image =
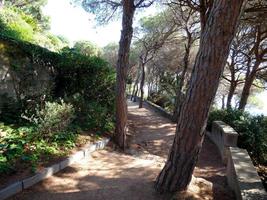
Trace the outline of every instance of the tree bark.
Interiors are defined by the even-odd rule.
[[[142,73],[141,77],[140,90],[141,96],[140,94],[139,108],[142,108],[143,106],[144,93],[144,89],[145,75],[145,64],[143,63],[141,63],[141,67]]]
[[[253,82],[255,79],[256,75],[256,71],[252,71],[249,75],[249,76],[246,77],[244,86],[242,92],[240,100],[238,109],[244,111],[247,104],[248,99],[250,94],[250,90],[253,84]]]
[[[132,28],[134,12],[135,12],[134,0],[122,0],[123,7],[122,28],[120,41],[119,46],[117,66],[116,85],[116,97],[115,101],[116,109],[116,115],[115,136],[115,140],[120,148],[124,149],[126,144],[125,142],[126,138],[127,124],[127,107],[125,91],[126,91],[126,83],[127,71],[129,64],[129,55],[131,40],[132,40],[133,28]]]
[[[160,192],[172,192],[184,190],[186,189],[191,180],[192,174],[198,158],[198,155],[201,149],[205,131],[206,123],[210,106],[216,93],[221,75],[229,53],[229,48],[234,35],[241,10],[243,0],[238,0],[234,1],[228,0],[215,0],[203,32],[201,35],[201,40],[198,54],[197,55],[185,101],[182,106],[177,125],[176,133],[172,147],[171,147],[168,159],[163,169],[158,176],[155,185],[155,189]]]
[[[231,61],[229,65],[230,74],[231,74],[230,84],[228,92],[226,105],[227,109],[231,109],[232,107],[231,102],[232,104],[232,99],[234,95],[236,88],[238,84],[238,80],[236,80],[235,73],[236,73],[235,71],[235,67],[236,61],[235,63],[235,58],[237,55],[237,48],[235,45],[235,50],[234,48],[230,54],[231,54]]]
[[[233,81],[231,82],[230,83],[229,91],[227,97],[227,101],[226,105],[227,109],[231,109],[232,107],[231,102],[232,104],[232,99],[234,95],[235,89],[236,91],[237,83],[236,81]]]
[[[222,95],[222,105],[221,109],[225,109],[225,95]]]

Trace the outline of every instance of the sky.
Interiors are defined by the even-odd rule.
[[[102,47],[112,42],[119,42],[120,35],[121,29],[121,21],[114,21],[105,26],[97,27],[94,19],[94,15],[86,12],[82,7],[74,6],[69,3],[69,0],[48,0],[48,3],[43,9],[44,14],[50,16],[51,20],[51,28],[50,32],[56,35],[61,35],[67,38],[71,42],[82,40],[88,40],[95,43],[99,46]],[[137,13],[136,22],[143,16],[151,15],[157,12],[157,10],[154,6],[149,8],[144,12]]]
[[[48,0],[48,3],[43,9],[44,14],[50,16],[51,20],[51,28],[50,32],[56,35],[61,35],[67,38],[71,42],[79,40],[88,40],[93,42],[102,47],[111,42],[117,42],[119,41],[121,25],[120,22],[110,22],[107,26],[103,27],[97,27],[94,19],[94,15],[86,12],[83,8],[79,7],[75,7],[70,4],[68,0]]]

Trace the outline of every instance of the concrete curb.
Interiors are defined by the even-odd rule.
[[[91,153],[97,150],[104,149],[110,140],[110,138],[105,138],[99,141],[98,141],[93,144],[89,144],[85,146],[82,150],[78,151],[71,155],[69,157],[62,161],[49,167],[45,168],[41,171],[30,177],[14,183],[0,190],[0,200],[3,200],[8,198],[22,191],[23,190],[28,188],[47,178],[52,176],[54,174],[78,161],[90,156]]]

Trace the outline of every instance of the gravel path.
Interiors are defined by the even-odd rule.
[[[129,144],[130,148],[124,154],[114,149],[112,144],[105,150],[94,152],[91,157],[73,165],[27,190],[11,198],[15,200],[66,200],[70,199],[77,200],[150,200],[187,199],[210,199],[223,200],[234,199],[232,193],[227,186],[225,176],[226,168],[221,162],[216,146],[207,139],[205,139],[200,157],[196,168],[194,172],[194,176],[187,193],[180,193],[170,196],[157,194],[153,188],[153,182],[163,166],[175,133],[175,124],[171,123],[168,119],[162,117],[158,114],[147,108],[138,109],[137,104],[129,102]]]

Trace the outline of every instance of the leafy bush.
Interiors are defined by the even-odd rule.
[[[10,8],[4,8],[6,9],[2,9],[0,13],[0,24],[1,32],[4,34],[14,38],[29,41],[33,41],[34,29],[33,31],[32,23],[30,24],[26,22],[28,21],[29,23],[29,16],[27,19],[26,16],[21,13],[16,12],[14,9]]]
[[[209,115],[207,126],[207,130],[211,131],[212,126],[212,122],[218,120],[224,121],[226,123],[230,125],[231,125],[235,122],[240,121],[246,119],[250,116],[249,113],[243,112],[239,110],[227,109],[229,110],[219,110],[215,109],[210,112]]]
[[[115,95],[115,74],[113,69],[109,66],[107,62],[100,58],[84,56],[71,51],[71,49],[65,49],[62,53],[64,60],[61,61],[58,67],[58,74],[56,78],[55,96],[64,98],[74,106],[76,115],[77,117],[76,122],[84,128],[91,129],[100,129],[106,131],[111,130],[115,111],[114,107]]]
[[[155,92],[151,94],[148,98],[148,100],[152,102],[169,111],[173,111],[174,105],[172,99],[169,95],[164,94],[160,92]]]
[[[44,137],[42,137],[38,131],[38,127],[34,126],[26,126],[22,127],[8,126],[0,123],[0,174],[7,174],[11,173],[16,172],[18,163],[20,167],[23,166],[31,166],[33,172],[35,171],[38,164],[39,164],[40,160],[47,159],[47,160],[52,157],[57,157],[66,154],[66,150],[74,147],[77,137],[76,133],[70,129],[63,132],[54,133],[52,137],[48,139]]]
[[[88,104],[88,113],[86,117],[86,126],[90,129],[96,129],[104,131],[110,131],[114,128],[113,121],[113,115],[110,113],[108,108],[103,106],[96,102],[93,102]]]
[[[38,128],[38,130],[44,138],[49,138],[53,135],[52,134],[65,131],[67,129],[74,117],[74,109],[72,105],[66,103],[62,100],[61,99],[60,103],[54,102],[46,102],[44,108],[39,111],[37,111],[36,118],[35,116],[34,120]]]
[[[208,120],[207,129],[211,131],[212,123],[213,121],[218,120],[223,121],[235,129],[239,133],[238,144],[239,148],[245,148],[250,154],[253,160],[256,164],[260,164],[267,165],[267,118],[263,116],[252,116],[248,113],[237,110],[214,110],[210,112]]]

